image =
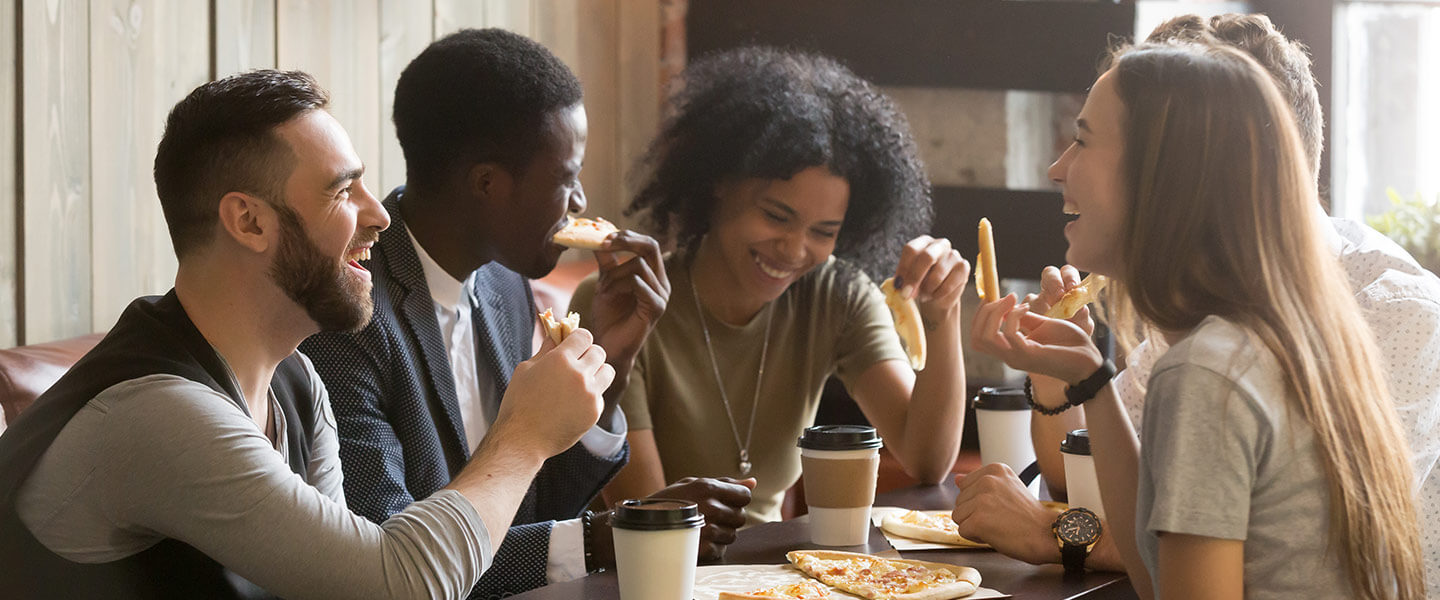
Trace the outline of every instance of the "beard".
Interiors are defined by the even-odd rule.
[[[275,260],[270,269],[270,276],[289,298],[301,306],[322,331],[355,332],[369,324],[373,311],[373,299],[367,282],[350,275],[345,264],[324,254],[313,242],[303,228],[298,215],[288,206],[278,205],[277,209],[281,231],[280,243]],[[357,231],[349,249],[378,238],[378,233],[370,230]]]

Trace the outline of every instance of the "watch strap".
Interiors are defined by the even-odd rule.
[[[1116,375],[1116,369],[1114,363],[1107,358],[1093,374],[1080,382],[1065,389],[1068,406],[1078,406],[1091,399]]]
[[[1062,543],[1061,548],[1061,561],[1067,574],[1079,574],[1084,572],[1084,566],[1089,553],[1089,547],[1067,543]]]

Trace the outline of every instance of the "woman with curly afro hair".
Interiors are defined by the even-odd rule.
[[[638,356],[620,400],[629,423],[630,462],[605,492],[607,500],[648,496],[676,478],[690,476],[735,477],[755,489],[746,515],[750,523],[778,520],[784,493],[801,476],[800,452],[794,441],[814,420],[824,382],[835,373],[910,475],[927,483],[939,482],[951,468],[961,440],[965,386],[961,350],[960,299],[971,269],[947,241],[926,236],[932,214],[929,187],[905,118],[887,96],[840,64],[822,56],[763,48],[746,48],[707,57],[687,68],[673,110],[640,167],[645,183],[626,213],[642,215],[657,235],[676,244],[664,265],[672,286],[667,308]],[[929,348],[927,365],[916,373],[907,361],[876,282],[890,275],[902,293],[918,302]],[[591,278],[578,289],[571,308],[585,313],[608,285]]]

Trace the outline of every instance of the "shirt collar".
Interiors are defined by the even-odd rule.
[[[439,306],[448,311],[454,311],[459,307],[469,283],[469,278],[463,283],[452,276],[446,271],[429,255],[418,241],[407,228],[406,232],[414,248],[422,267],[423,272],[432,300]]]

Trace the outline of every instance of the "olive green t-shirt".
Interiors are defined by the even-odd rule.
[[[728,417],[707,350],[687,265],[675,254],[664,260],[672,289],[667,308],[637,358],[621,401],[631,430],[653,429],[667,483],[686,476],[739,477],[739,450],[750,436],[749,452],[757,485],[746,514],[751,524],[779,520],[784,493],[801,475],[800,453],[795,444],[803,429],[813,424],[823,386],[830,374],[836,374],[848,388],[868,368],[884,360],[906,360],[879,288],[859,270],[832,258],[796,282],[745,325],[731,326],[705,312],[717,368],[734,417]],[[597,278],[594,274],[579,285],[569,309],[582,314],[582,326],[588,319]],[[773,317],[763,379],[756,405],[756,382],[768,319]]]

